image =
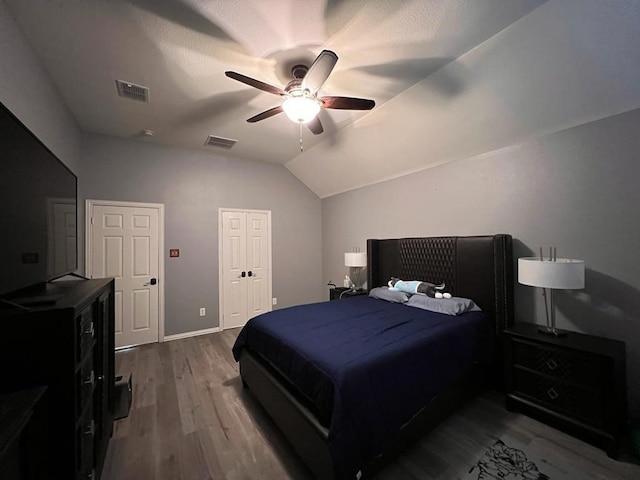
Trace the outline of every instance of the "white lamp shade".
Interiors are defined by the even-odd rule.
[[[321,108],[319,103],[315,99],[304,96],[293,96],[288,98],[282,103],[282,107],[288,117],[293,121],[299,123],[307,123],[315,118]]]
[[[350,267],[367,267],[367,257],[366,252],[349,252],[344,254],[344,262],[345,266]]]
[[[522,284],[537,287],[556,289],[580,289],[584,288],[584,261],[575,259],[565,259],[561,258],[554,260],[542,260],[538,257],[524,257],[518,259],[518,282]]]

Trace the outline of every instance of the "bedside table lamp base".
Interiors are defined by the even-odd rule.
[[[564,337],[568,335],[568,332],[564,330],[560,330],[558,329],[541,326],[538,328],[538,332],[545,335],[559,337]]]
[[[539,327],[537,331],[545,335],[559,337],[568,335],[566,331],[556,329],[556,312],[554,298],[554,289],[584,289],[584,260],[557,258],[555,248],[551,248],[548,260],[544,259],[540,248],[540,257],[523,257],[518,259],[518,282],[525,285],[542,288],[546,320],[546,327]]]
[[[557,329],[555,326],[556,325],[555,318],[555,309],[554,300],[553,289],[542,288],[542,293],[544,297],[545,303],[546,322],[546,326],[541,326],[538,328],[538,332],[546,335],[558,337],[563,337],[568,335],[567,331]],[[549,302],[549,306],[547,306],[547,291],[548,289]]]

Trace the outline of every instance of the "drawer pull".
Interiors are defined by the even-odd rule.
[[[85,429],[85,435],[87,435],[94,436],[95,434],[96,429],[95,422],[96,421],[92,420],[90,425]]]
[[[559,395],[555,390],[554,388],[549,388],[546,393],[552,400],[556,400],[559,396]]]
[[[557,363],[552,359],[549,359],[546,363],[547,367],[552,371],[556,370],[558,367]]]
[[[88,378],[85,379],[83,383],[87,385],[89,385],[93,386],[95,382],[95,375],[93,370],[92,370]]]
[[[93,339],[94,336],[94,332],[95,332],[94,328],[94,324],[92,321],[89,326],[89,327],[86,328],[83,333],[85,334],[89,334]]]

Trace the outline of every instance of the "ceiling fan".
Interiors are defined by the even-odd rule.
[[[318,97],[318,92],[328,78],[339,58],[333,51],[323,50],[314,61],[310,67],[303,65],[295,65],[292,69],[293,79],[282,89],[232,71],[224,72],[228,77],[253,87],[284,98],[282,104],[267,110],[248,119],[247,122],[254,123],[284,112],[294,122],[306,125],[313,134],[320,134],[324,131],[322,125],[317,115],[321,108],[355,110],[371,110],[375,105],[375,101],[367,99],[337,96],[324,96]]]

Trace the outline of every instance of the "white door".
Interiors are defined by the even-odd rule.
[[[220,249],[219,256],[221,289],[220,293],[221,329],[242,327],[250,318],[271,310],[271,278],[270,211],[246,211],[231,209],[220,209]]]
[[[115,340],[116,348],[155,342],[159,341],[161,277],[161,233],[160,224],[162,209],[160,205],[144,206],[114,202],[106,203],[92,202],[88,210],[90,214],[87,253],[88,275],[92,278],[115,277]]]
[[[246,259],[247,273],[247,307],[248,313],[247,320],[260,314],[271,310],[271,283],[270,254],[270,238],[269,215],[264,212],[249,211],[246,216],[247,255]]]

